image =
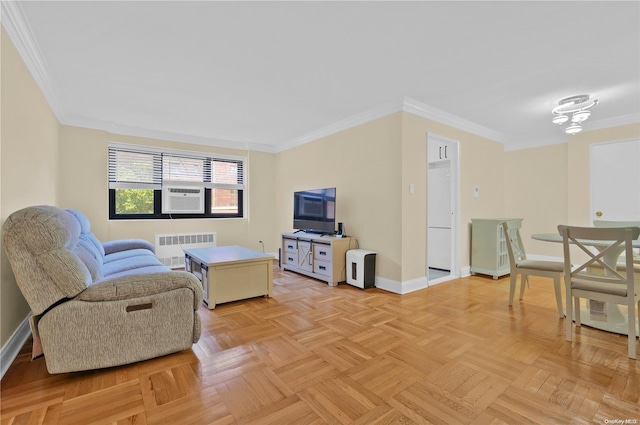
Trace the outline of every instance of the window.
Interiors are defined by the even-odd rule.
[[[211,218],[244,217],[243,209],[245,189],[244,184],[244,158],[185,151],[167,150],[139,146],[116,144],[109,144],[109,219],[153,219],[176,218]],[[162,185],[181,186],[196,186],[204,188],[204,214],[162,214]]]

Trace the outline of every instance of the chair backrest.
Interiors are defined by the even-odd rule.
[[[640,236],[640,227],[582,227],[559,225],[558,229],[563,239],[565,270],[565,277],[569,279],[578,279],[582,282],[589,282],[597,284],[627,285],[626,291],[633,291],[634,278],[632,241]],[[625,259],[625,276],[619,273],[615,265],[608,264],[605,258],[621,251]],[[570,246],[572,244],[588,255],[588,259],[572,267],[571,252]],[[605,272],[601,275],[589,272],[589,267],[603,268]],[[592,252],[591,246],[597,247],[597,253]]]
[[[67,211],[53,206],[31,206],[15,212],[8,217],[3,226],[3,239],[5,250],[18,285],[34,315],[39,315],[51,306],[61,300],[74,297],[85,289],[92,281],[90,273],[77,252],[81,226],[77,219]]]
[[[511,269],[515,269],[517,261],[518,262],[526,259],[526,254],[519,231],[519,227],[513,227],[509,221],[504,221],[502,226],[508,250]]]
[[[594,220],[593,223],[595,227],[640,227],[640,221],[620,221],[600,220]]]

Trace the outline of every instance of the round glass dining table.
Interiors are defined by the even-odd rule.
[[[626,314],[621,310],[619,305],[610,303],[605,303],[606,318],[596,314],[592,315],[589,309],[581,308],[581,323],[587,326],[619,334],[628,334],[628,319]],[[624,250],[624,246],[619,246],[618,249],[612,249],[609,253],[604,255],[603,259],[605,263],[615,269],[619,257]],[[558,233],[543,233],[539,234],[533,234],[531,237],[536,240],[559,243],[563,243],[562,236]],[[609,246],[608,242],[598,241],[580,240],[585,245],[592,246],[597,249],[601,248],[605,248]],[[634,248],[640,248],[640,240],[634,240],[632,244]],[[640,332],[637,328],[636,335]]]

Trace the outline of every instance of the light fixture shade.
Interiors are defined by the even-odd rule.
[[[567,115],[557,115],[553,118],[552,122],[555,124],[559,124],[560,125],[564,123],[569,119]]]
[[[587,110],[582,110],[574,113],[572,117],[571,121],[575,123],[579,123],[584,121],[590,117],[591,113],[591,112]]]
[[[555,108],[553,108],[552,113],[557,114],[565,114],[583,110],[589,109],[598,104],[598,99],[591,99],[590,96],[585,94],[586,95],[580,95],[568,97],[560,100]]]
[[[582,127],[576,123],[573,123],[565,129],[565,132],[568,134],[573,135],[579,133],[581,130],[582,132]]]
[[[571,115],[571,119],[568,127],[565,128],[565,132],[570,135],[576,134],[582,131],[582,127],[581,124],[589,118],[591,114],[590,109],[598,104],[598,99],[592,98],[586,94],[567,97],[558,101],[558,106],[552,109],[554,116],[552,120],[553,123],[561,125],[569,121],[569,115]]]

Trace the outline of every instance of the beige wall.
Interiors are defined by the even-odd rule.
[[[426,269],[427,175],[427,138],[429,134],[441,136],[459,142],[460,179],[459,184],[460,214],[460,269],[470,266],[470,228],[471,218],[501,217],[504,213],[504,180],[502,172],[504,161],[504,150],[502,144],[455,128],[408,113],[404,113],[403,128],[403,181],[400,190],[403,198],[402,247],[403,281],[424,278]],[[480,187],[480,198],[473,198],[472,193],[474,186]],[[410,183],[414,185],[414,193],[410,194],[408,188]]]
[[[558,224],[568,224],[568,203],[567,199],[568,191],[568,144],[560,144],[536,148],[506,152],[504,169],[506,198],[505,215],[509,217],[523,218],[523,226],[521,232],[523,243],[528,254],[562,257],[562,245],[530,239],[531,235],[537,233],[549,233],[556,232]]]
[[[259,241],[264,241],[265,252],[277,252],[278,246],[277,234],[271,225],[275,220],[275,197],[273,180],[274,172],[274,154],[210,147],[153,139],[112,134],[102,131],[66,126],[61,126],[60,135],[60,187],[59,206],[78,209],[85,213],[91,222],[92,230],[101,241],[126,238],[142,238],[154,243],[155,234],[216,231],[219,245],[240,245],[262,251]],[[248,169],[247,183],[248,187],[247,218],[223,219],[126,220],[108,220],[108,146],[109,142],[125,143],[194,151],[199,151],[247,157]]]
[[[590,146],[594,144],[640,138],[640,123],[583,132],[568,138],[566,144],[506,152],[504,172],[505,178],[506,216],[524,218],[522,236],[528,254],[558,257],[563,257],[561,245],[531,239],[531,234],[557,232],[557,224],[565,224],[591,226],[593,219],[590,215]]]
[[[2,224],[12,212],[29,205],[38,204],[57,204],[58,140],[58,123],[42,93],[21,59],[3,28],[1,32],[1,92],[0,171],[0,211]],[[1,269],[0,295],[1,325],[0,345],[4,345],[28,314],[30,310],[19,290],[4,251],[0,247]]]
[[[279,232],[291,231],[293,224],[293,191],[336,186],[336,221],[344,223],[346,233],[359,241],[359,248],[376,251],[376,275],[396,281],[401,280],[401,194],[399,189],[402,177],[401,164],[401,112],[349,129],[277,154],[275,172],[277,216],[276,227]]]
[[[337,186],[337,220],[345,223],[347,232],[357,238],[361,248],[376,251],[376,276],[404,284],[416,279],[424,279],[426,274],[427,134],[431,132],[460,142],[461,179],[460,183],[461,215],[461,267],[470,266],[470,218],[475,217],[491,217],[504,215],[503,145],[406,112],[400,112],[329,136],[311,143],[277,154],[276,173],[278,215],[277,226],[281,231],[291,231],[293,194],[295,190]],[[473,186],[482,187],[482,196],[476,199],[471,196]],[[414,184],[414,193],[409,193],[409,184]],[[406,288],[396,288],[403,293]]]

